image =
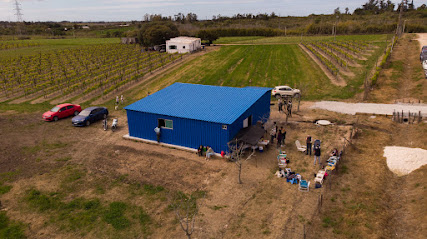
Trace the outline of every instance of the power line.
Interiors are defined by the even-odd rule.
[[[23,22],[23,18],[22,17],[23,15],[21,11],[23,9],[19,6],[22,5],[17,1],[19,0],[15,0],[14,7],[15,5],[14,11],[15,9],[15,14],[17,18],[17,22]]]

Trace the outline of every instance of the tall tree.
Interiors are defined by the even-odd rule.
[[[208,40],[210,45],[211,43],[212,45],[213,41],[217,40],[219,36],[218,35],[214,30],[200,30],[197,34],[197,36],[203,40]]]
[[[236,142],[230,143],[228,144],[231,160],[234,161],[237,167],[238,171],[238,184],[242,184],[241,176],[242,168],[243,164],[248,160],[255,154],[255,150],[253,149],[249,154],[245,156],[245,150],[247,145],[245,143],[241,142],[236,139]]]
[[[178,29],[173,23],[169,22],[151,22],[148,24],[144,25],[144,26],[138,33],[138,38],[141,44],[145,46],[151,46],[163,44],[169,39],[175,37],[179,35],[179,31]]]

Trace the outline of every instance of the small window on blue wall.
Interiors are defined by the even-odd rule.
[[[173,122],[172,120],[162,119],[158,119],[158,125],[160,128],[173,129]]]
[[[227,130],[227,125],[222,125],[222,129],[225,130]]]

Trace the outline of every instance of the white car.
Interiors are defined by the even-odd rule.
[[[274,98],[279,98],[285,96],[299,97],[301,93],[300,90],[291,88],[292,87],[286,86],[276,86],[272,91],[272,96],[276,97]]]

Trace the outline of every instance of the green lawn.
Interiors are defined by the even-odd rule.
[[[288,44],[296,44],[301,42],[301,38],[304,41],[309,41],[330,40],[334,40],[334,36],[292,36],[286,37],[282,36],[278,37],[267,37],[252,36],[248,37],[221,37],[213,43],[218,44],[281,44],[279,43]],[[381,35],[337,35],[336,38],[338,40],[351,40],[372,41],[386,41],[387,38],[390,42],[391,36],[389,35],[383,34]]]
[[[185,82],[212,85],[219,85],[239,87],[249,86],[272,87],[279,85],[287,85],[300,88],[305,99],[310,99],[329,98],[336,95],[341,95],[341,88],[331,84],[330,80],[326,77],[321,69],[296,45],[265,45],[263,46],[224,46],[218,51],[209,53],[201,57],[186,63],[179,68],[164,75],[153,81],[151,88],[158,86],[162,88],[173,82]]]

